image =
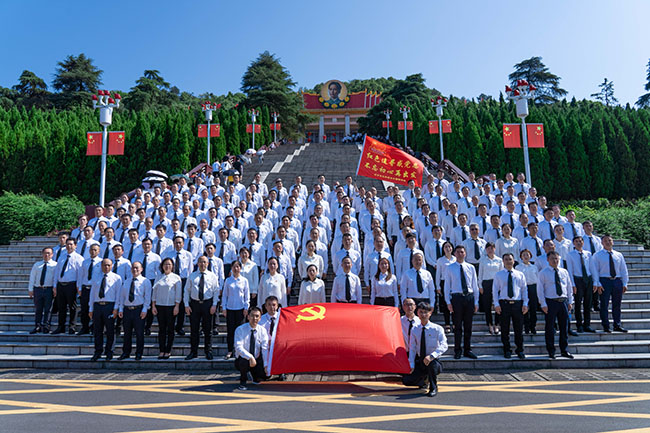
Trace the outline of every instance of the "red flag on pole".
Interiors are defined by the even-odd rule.
[[[199,124],[198,127],[198,137],[201,138],[207,138],[207,124]]]
[[[419,160],[405,152],[367,136],[366,136],[357,171],[357,175],[388,181],[403,185],[408,185],[408,180],[413,180],[416,186],[422,186],[423,166]]]
[[[246,131],[248,133],[252,133],[253,131],[253,125],[251,124],[247,124]],[[255,133],[261,133],[261,125],[259,124],[255,124]]]
[[[382,121],[382,127],[384,128],[389,127],[393,128],[392,121],[384,121],[386,120]]]
[[[503,124],[503,132],[504,148],[521,148],[520,128],[520,124]]]
[[[399,310],[393,307],[358,304],[334,303],[300,305],[281,309],[276,332],[271,345],[268,368],[271,374],[325,371],[369,371],[406,374],[410,370],[399,317]]]
[[[123,155],[124,153],[125,135],[125,131],[113,131],[109,132],[108,143],[108,155]]]
[[[87,151],[86,156],[96,156],[102,154],[102,132],[87,132]]]
[[[281,124],[279,123],[271,123],[270,126],[270,130],[274,131],[272,130],[280,131],[281,127]]]
[[[526,124],[527,128],[528,148],[544,148],[544,133],[543,124]]]
[[[445,133],[450,133],[452,132],[451,125],[451,119],[443,119],[442,122],[443,135]]]
[[[429,134],[438,134],[439,130],[438,126],[438,121],[431,120],[428,122],[429,126]]]
[[[219,137],[220,135],[220,124],[212,124],[211,123],[210,128],[211,137]]]
[[[411,121],[407,121],[406,124],[406,129],[409,130],[413,130],[413,122]],[[404,130],[404,121],[399,121],[398,124],[398,130]]]

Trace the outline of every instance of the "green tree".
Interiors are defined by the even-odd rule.
[[[535,99],[535,103],[551,103],[556,102],[567,94],[566,90],[562,89],[559,85],[561,78],[550,72],[548,68],[542,61],[542,57],[535,56],[514,65],[515,71],[508,76],[514,88],[517,80],[523,79],[534,85],[537,89]]]
[[[102,84],[101,78],[103,71],[94,66],[91,59],[82,53],[77,56],[70,55],[58,64],[52,85],[54,89],[60,92],[57,99],[57,105],[64,107],[87,105],[90,94],[96,92],[100,84]]]
[[[43,107],[49,105],[49,93],[47,90],[47,85],[43,79],[37,76],[32,71],[24,70],[19,78],[19,83],[13,86],[13,88],[17,93],[19,103],[25,106],[30,107],[34,106]]]
[[[650,107],[650,61],[649,59],[647,66],[646,85],[645,83],[644,89],[649,92],[639,97],[636,104],[639,108],[646,108]]]
[[[276,56],[266,51],[258,56],[248,67],[242,78],[241,90],[246,96],[245,106],[250,108],[266,106],[271,110],[279,111],[285,136],[297,137],[297,131],[310,121],[312,117],[302,112],[303,103],[302,98],[295,90],[296,83],[292,80],[290,73],[280,62]]]
[[[600,101],[609,107],[610,105],[618,103],[618,99],[614,97],[614,92],[613,81],[609,81],[607,78],[604,78],[604,82],[599,85],[600,91],[596,93],[591,94],[590,96]]]

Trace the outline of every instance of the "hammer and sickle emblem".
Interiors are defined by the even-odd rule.
[[[309,313],[309,315],[301,315],[303,314],[297,315],[296,322],[300,322],[301,320],[308,321],[312,321],[318,319],[323,321],[326,308],[320,305],[316,305],[314,306],[307,307],[299,311],[302,313]]]

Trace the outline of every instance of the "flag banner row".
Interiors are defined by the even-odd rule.
[[[393,126],[392,121],[384,121],[386,120],[382,121],[382,127],[385,128],[390,127],[392,128]]]
[[[270,130],[273,131],[280,131],[281,127],[281,124],[279,123],[271,123],[270,126]]]
[[[430,120],[428,123],[429,127],[429,134],[438,134],[439,132],[439,121],[434,120]],[[451,119],[443,119],[442,122],[442,130],[443,134],[446,133],[450,133],[452,132],[451,125]]]
[[[409,130],[413,130],[413,121],[406,121],[406,129]],[[404,127],[405,122],[403,121],[398,121],[398,130],[404,130],[405,125]]]
[[[503,134],[504,148],[522,148],[521,131],[521,124],[503,124]],[[539,123],[533,123],[529,124],[526,124],[526,129],[528,141],[528,148],[544,148],[544,131],[543,124]]]
[[[210,127],[210,136],[213,137],[219,137],[220,135],[220,124],[211,124]],[[207,138],[207,124],[199,124],[198,127],[198,137],[201,138]]]
[[[256,134],[259,133],[261,133],[261,125],[259,124],[254,124],[255,128],[254,129]],[[247,124],[246,131],[248,133],[253,133],[253,124]]]
[[[416,186],[421,187],[423,174],[423,165],[418,159],[394,147],[367,136],[366,135],[357,171],[357,175],[395,183],[403,185],[408,185],[409,180],[413,180]]]
[[[324,303],[322,304],[307,304],[282,308],[275,333],[271,343],[268,369],[272,375],[290,373],[340,371],[363,371],[405,374],[411,372],[401,327],[399,310],[394,307],[341,303]]]
[[[110,131],[108,134],[108,155],[124,155],[125,131]],[[102,132],[87,132],[87,149],[86,156],[97,156],[102,155]]]

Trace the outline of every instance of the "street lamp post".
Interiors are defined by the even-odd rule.
[[[408,114],[409,114],[411,110],[409,106],[404,106],[400,108],[400,114],[401,112],[404,120],[403,124],[404,128],[404,147],[406,150],[407,146],[407,129],[408,131],[407,122]]]
[[[202,106],[202,111],[204,112],[207,123],[207,162],[209,166],[211,163],[211,148],[210,144],[211,134],[211,122],[213,117],[211,113],[221,107],[221,104],[211,103],[210,101],[206,101]]]
[[[390,117],[392,114],[392,110],[388,109],[387,109],[383,111],[383,113],[386,117],[386,127],[387,131],[386,140],[389,141],[390,141],[389,135],[390,129]]]
[[[507,98],[514,101],[516,106],[516,113],[522,122],[522,129],[523,145],[526,179],[529,184],[532,184],[530,169],[530,165],[528,147],[528,139],[525,119],[529,113],[528,108],[528,100],[534,98],[535,86],[522,79],[517,81],[516,85],[514,90],[507,85],[505,87]]]
[[[274,111],[271,115],[273,119],[274,127],[273,129],[274,133],[274,141],[277,145],[277,120],[279,116],[279,113],[275,112]]]
[[[440,140],[440,161],[444,160],[443,134],[442,123],[443,108],[447,106],[448,99],[441,97],[443,96],[439,96],[435,99],[431,99],[432,107],[436,109],[436,114],[438,118],[438,125]]]
[[[258,115],[259,117],[260,112],[254,108],[253,108],[249,110],[248,111],[251,116],[252,122],[252,148],[255,149],[255,124],[257,117]]]
[[[106,90],[99,90],[97,95],[92,95],[93,107],[94,109],[99,108],[100,116],[100,123],[103,127],[102,138],[102,154],[101,163],[100,186],[100,206],[104,207],[105,201],[106,171],[108,147],[108,133],[107,128],[112,122],[112,114],[114,108],[119,108],[121,97],[120,95],[116,93],[111,97],[110,92]]]

